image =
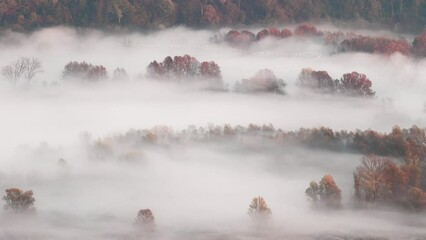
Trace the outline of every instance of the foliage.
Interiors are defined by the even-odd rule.
[[[266,201],[260,196],[253,198],[251,204],[250,202],[248,213],[251,217],[258,218],[263,218],[268,217],[272,214],[271,210],[266,203]]]
[[[365,97],[370,96],[374,96],[375,92],[371,90],[372,82],[367,78],[365,74],[360,74],[356,72],[351,72],[353,73],[348,73],[344,74],[340,80],[339,89],[340,94],[344,95],[357,96],[361,96]]]
[[[84,62],[84,61],[80,63],[78,62],[72,61],[74,62],[69,62],[64,68],[63,72],[62,73],[62,77],[65,79],[77,80],[96,81],[103,80],[107,78],[107,72],[105,67],[101,65],[93,65],[89,63]]]
[[[390,27],[398,27],[405,30],[418,31],[422,29],[426,20],[425,8],[426,2],[422,0],[416,1],[399,1],[379,0],[375,1],[353,0],[339,1],[325,0],[321,1],[309,0],[268,1],[250,0],[243,1],[239,0],[214,1],[198,0],[143,0],[139,1],[127,0],[103,0],[93,1],[57,0],[37,0],[29,1],[5,0],[0,2],[0,27],[21,30],[30,30],[45,27],[61,25],[84,27],[113,28],[117,26],[139,29],[148,29],[173,26],[182,24],[193,27],[262,24],[274,24],[326,20],[335,20],[352,22],[357,21],[386,25]]]
[[[155,218],[151,210],[149,209],[141,209],[138,213],[136,218],[135,221],[135,225],[139,228],[137,229],[148,231],[153,231],[155,227]]]
[[[405,40],[395,40],[382,37],[374,37],[362,36],[360,35],[353,38],[347,39],[340,43],[340,51],[346,52],[349,51],[365,52],[370,53],[377,53],[381,54],[390,55],[398,52],[404,55],[408,55],[410,52],[410,44]]]
[[[147,68],[147,72],[148,76],[159,79],[169,79],[167,80],[176,79],[181,80],[199,78],[203,79],[216,80],[221,80],[221,74],[220,67],[216,63],[212,61],[208,62],[200,62],[195,58],[188,55],[182,56],[176,56],[172,59],[170,56],[166,57],[163,61],[159,63],[156,61],[151,62]]]
[[[412,45],[413,45],[412,50],[413,54],[420,57],[426,57],[426,31],[424,31],[424,32],[415,38]]]
[[[285,94],[284,88],[286,85],[282,79],[278,79],[272,71],[268,69],[264,69],[257,72],[252,78],[248,79],[244,79],[240,82],[237,82],[234,88],[236,92],[250,92],[254,93],[259,92],[264,92],[281,94]]]
[[[349,96],[364,97],[370,97],[375,95],[375,92],[371,89],[372,83],[366,76],[365,74],[360,74],[356,72],[348,73],[344,74],[340,80],[333,80],[330,76],[326,71],[315,71],[309,68],[304,68],[299,75],[297,85],[302,88],[308,89],[316,92],[328,94],[336,94]]]
[[[304,191],[309,201],[311,201],[314,207],[341,208],[341,191],[335,182],[333,177],[330,175],[325,175],[318,184],[317,182],[313,181],[310,182],[310,186]]]
[[[34,210],[34,204],[35,200],[33,196],[33,192],[30,190],[25,192],[20,189],[16,188],[6,189],[6,195],[2,198],[5,202],[4,209],[10,211],[12,211],[16,213],[20,213],[27,212],[33,210]]]

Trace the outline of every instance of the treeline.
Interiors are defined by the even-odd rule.
[[[18,30],[31,30],[43,27],[62,25],[67,25],[79,27],[88,27],[105,28],[124,27],[136,29],[155,29],[179,25],[184,25],[192,27],[221,26],[260,24],[265,25],[311,21],[328,21],[332,20],[356,22],[360,24],[369,24],[384,25],[398,30],[419,32],[424,26],[426,22],[426,0],[409,1],[399,0],[347,0],[343,1],[329,0],[272,0],[268,1],[260,0],[92,0],[31,0],[1,0],[0,5],[0,27]]]
[[[361,163],[355,170],[353,176],[354,181],[353,202],[356,206],[363,207],[396,206],[416,210],[426,210],[426,129],[422,129],[415,126],[405,129],[395,126],[390,133],[381,133],[373,130],[337,131],[325,127],[306,129],[302,128],[296,131],[284,131],[280,129],[276,129],[271,125],[259,125],[251,124],[246,127],[226,125],[222,126],[212,125],[206,128],[197,128],[192,126],[182,131],[173,131],[170,127],[160,126],[151,129],[137,130],[132,130],[124,134],[97,140],[89,141],[89,154],[91,158],[99,160],[116,159],[127,161],[137,161],[143,156],[142,151],[148,147],[159,146],[165,146],[172,144],[217,143],[236,144],[253,148],[274,144],[278,147],[283,146],[301,146],[316,149],[364,154]],[[315,208],[341,208],[341,192],[332,176],[327,175],[319,182],[312,181],[305,193]]]
[[[314,25],[304,23],[297,26],[293,31],[289,29],[285,28],[281,30],[277,28],[273,27],[267,29],[263,29],[256,33],[246,30],[231,30],[226,33],[219,33],[214,35],[210,40],[216,43],[225,42],[234,47],[243,48],[249,47],[252,44],[268,38],[273,39],[284,39],[292,37],[317,39],[323,42],[326,46],[330,46],[334,48],[336,52],[361,52],[386,55],[388,56],[397,53],[407,56],[422,57],[426,57],[426,31],[416,36],[412,43],[409,42],[405,39],[394,39],[386,37],[370,36],[361,35],[354,32],[343,32],[339,31],[335,32],[325,31],[318,30]]]
[[[207,127],[199,127],[191,126],[184,130],[180,131],[175,131],[171,128],[166,126],[158,126],[151,129],[133,130],[126,133],[94,141],[90,147],[99,156],[111,154],[114,155],[115,149],[119,150],[128,144],[137,148],[152,145],[159,145],[177,143],[198,142],[205,143],[209,142],[232,141],[243,144],[247,142],[253,143],[249,140],[260,138],[261,141],[254,141],[260,145],[269,140],[284,145],[298,145],[316,149],[320,149],[333,151],[359,153],[367,155],[372,154],[381,156],[390,157],[403,161],[406,156],[415,154],[421,161],[426,162],[426,129],[420,128],[416,126],[406,129],[402,129],[396,125],[390,133],[382,133],[374,130],[336,131],[326,127],[314,128],[301,128],[296,131],[284,131],[280,129],[276,129],[273,125],[262,125],[250,124],[246,127],[241,125],[233,126],[226,124],[222,126],[218,125],[211,125]]]

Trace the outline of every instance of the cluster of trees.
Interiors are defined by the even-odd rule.
[[[351,96],[358,96],[365,97],[374,96],[375,92],[371,89],[372,83],[365,74],[361,74],[357,72],[347,73],[342,76],[340,80],[334,79],[334,81],[326,71],[316,71],[309,68],[304,68],[299,75],[297,85],[300,87],[311,90],[316,92],[330,94],[335,94]]]
[[[62,73],[62,78],[66,80],[73,80],[94,81],[94,82],[108,79],[108,73],[105,67],[101,65],[93,65],[90,63],[72,61],[66,64]],[[124,68],[115,68],[113,75],[113,80],[125,80],[129,78]]]
[[[261,138],[263,141],[256,141],[260,144],[268,141],[272,141],[284,145],[298,145],[305,146],[310,148],[341,152],[361,153],[367,155],[371,154],[390,157],[401,160],[408,154],[415,152],[422,163],[423,170],[426,174],[426,154],[426,129],[419,128],[415,126],[407,129],[402,129],[396,125],[390,133],[381,133],[373,130],[337,131],[325,127],[315,128],[302,128],[296,131],[284,131],[280,129],[276,129],[273,125],[269,124],[262,125],[250,124],[246,127],[239,125],[233,126],[226,124],[222,126],[218,125],[210,125],[207,127],[198,127],[191,126],[184,130],[180,131],[175,131],[171,128],[166,126],[158,126],[151,129],[133,130],[126,133],[90,142],[90,148],[94,153],[98,152],[111,154],[126,149],[126,146],[132,146],[131,152],[135,150],[134,148],[140,149],[147,145],[160,145],[174,143],[201,142],[234,141],[244,145],[245,139],[257,138]],[[426,176],[420,181],[426,187]],[[93,156],[103,156],[104,154],[97,155],[93,153]]]
[[[374,155],[368,155],[363,157],[361,163],[356,169],[353,175],[354,181],[354,186],[353,201],[357,207],[372,207],[397,206],[415,211],[421,211],[426,210],[426,188],[421,179],[425,177],[426,173],[422,167],[425,163],[414,153],[410,153],[405,157],[405,161],[401,164],[396,163],[391,158]],[[304,192],[314,208],[331,208],[336,209],[341,207],[341,191],[331,175],[325,175],[319,183],[312,181],[309,186]]]
[[[185,79],[198,78],[216,80],[221,80],[221,71],[219,66],[213,61],[208,62],[206,61],[200,63],[197,59],[193,57],[188,55],[182,56],[176,56],[173,58],[169,56],[167,57],[161,62],[154,61],[149,64],[147,68],[147,72],[150,77],[164,79],[176,79],[180,80]]]
[[[88,27],[111,28],[116,26],[140,29],[148,29],[166,27],[181,24],[194,27],[211,26],[224,26],[246,24],[275,24],[327,20],[334,20],[356,22],[360,24],[368,23],[386,25],[393,28],[415,31],[422,29],[426,20],[426,2],[422,0],[414,1],[390,0],[348,0],[344,1],[326,0],[317,1],[313,0],[271,0],[267,1],[261,0],[223,0],[219,1],[209,0],[102,0],[91,1],[83,0],[78,1],[70,0],[34,0],[30,1],[14,0],[2,0],[0,4],[0,26],[4,28],[12,28],[20,30],[30,30],[42,27],[60,25],[68,25],[82,27]]]
[[[305,194],[309,200],[315,208],[321,207],[332,208],[341,208],[341,200],[342,198],[340,189],[335,182],[333,177],[330,175],[325,175],[318,184],[316,181],[311,181],[309,187],[305,190]]]
[[[23,213],[30,212],[35,210],[34,205],[35,200],[33,196],[33,192],[30,190],[25,192],[20,189],[16,188],[6,189],[6,195],[2,198],[5,202],[4,209],[7,211],[11,211],[15,213]]]
[[[27,83],[31,81],[35,76],[43,71],[43,69],[41,61],[35,58],[21,57],[13,62],[1,68],[1,75],[8,81],[14,85],[18,84],[22,80],[26,81]]]
[[[375,204],[380,203],[393,204],[397,204],[408,207],[414,210],[421,210],[426,209],[426,187],[421,179],[426,175],[426,172],[422,171],[422,162],[415,153],[408,153],[403,164],[397,165],[390,158],[373,155],[367,156],[363,158],[360,166],[356,170],[354,174],[354,186],[355,190],[354,197],[357,202],[361,204]]]
[[[235,84],[234,89],[236,92],[251,93],[257,93],[261,92],[281,94],[285,94],[284,88],[286,84],[282,79],[278,79],[272,71],[268,69],[264,69],[259,71],[251,78],[247,79],[243,79],[242,81]]]
[[[249,44],[259,41],[268,37],[271,37],[276,39],[287,38],[293,36],[303,37],[304,36],[309,37],[318,36],[322,36],[326,33],[318,30],[314,25],[304,23],[297,26],[293,33],[292,31],[286,28],[280,30],[277,28],[273,27],[266,29],[261,30],[256,34],[250,31],[246,30],[239,31],[235,30],[229,30],[226,34],[222,35],[221,33],[215,35],[210,39],[214,42],[219,42],[224,41],[234,46],[238,46],[238,47],[251,45]]]
[[[387,55],[391,55],[398,52],[404,55],[410,55],[411,46],[409,42],[405,40],[399,40],[391,39],[383,37],[372,37],[359,35],[350,39],[346,39],[340,43],[339,47],[339,51],[343,52],[352,51],[360,52],[375,53]]]
[[[319,31],[314,25],[308,24],[300,24],[293,32],[290,30],[285,28],[282,30],[272,27],[273,28],[263,29],[256,34],[247,30],[238,31],[236,30],[231,30],[223,35],[220,33],[215,35],[210,39],[214,42],[220,42],[224,41],[232,46],[239,47],[246,47],[253,43],[269,37],[276,38],[274,39],[287,38],[292,36],[299,37],[316,37],[322,39],[325,44],[334,46],[338,52],[362,52],[387,55],[391,55],[395,53],[399,53],[407,56],[410,55],[418,57],[426,57],[426,31],[415,38],[411,45],[406,39],[393,39],[385,37],[374,37],[357,34],[353,32],[341,32]]]

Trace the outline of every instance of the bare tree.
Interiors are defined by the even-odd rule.
[[[34,58],[22,57],[21,58],[2,68],[1,73],[3,77],[14,84],[16,84],[18,80],[24,77],[27,82],[31,81],[37,74],[43,72],[41,63],[38,59]]]
[[[28,82],[32,80],[38,73],[42,73],[43,72],[42,68],[43,68],[41,63],[38,59],[34,58],[21,58],[21,62],[22,60],[24,63],[24,76],[25,78]]]

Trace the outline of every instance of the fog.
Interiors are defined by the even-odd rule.
[[[424,104],[426,100],[426,61],[396,54],[390,57],[361,53],[336,54],[332,49],[315,40],[294,38],[280,40],[268,39],[243,49],[208,41],[217,31],[193,30],[180,27],[151,33],[105,33],[94,30],[79,30],[61,27],[41,30],[31,34],[5,33],[0,37],[0,66],[4,66],[22,56],[35,57],[42,61],[44,71],[29,84],[23,83],[13,86],[1,78],[0,101],[0,191],[13,187],[34,191],[36,214],[26,217],[10,215],[5,211],[0,214],[0,239],[261,239],[426,239],[426,221],[424,216],[390,209],[374,210],[354,210],[351,201],[353,186],[352,174],[362,156],[358,154],[338,153],[291,146],[284,146],[266,142],[258,148],[243,144],[214,143],[170,144],[166,146],[149,146],[139,149],[141,156],[136,162],[125,162],[114,159],[104,161],[91,158],[82,136],[87,133],[94,140],[126,132],[130,129],[143,129],[163,124],[179,131],[191,125],[203,127],[213,124],[224,125],[270,124],[284,130],[325,126],[338,130],[371,129],[388,133],[394,125],[426,127]],[[231,90],[236,81],[253,76],[260,69],[268,68],[287,83],[286,95],[262,94],[243,94],[230,91],[208,91],[200,88],[156,81],[146,76],[146,67],[153,60],[162,61],[166,56],[192,55],[200,61],[214,61],[220,66],[224,82]],[[376,98],[364,99],[316,94],[304,91],[295,85],[301,69],[306,67],[328,71],[332,78],[340,78],[342,74],[355,71],[365,74],[372,80]],[[63,69],[69,61],[83,61],[107,67],[110,78],[115,68],[124,67],[131,78],[126,81],[106,81],[102,83],[70,83],[60,77]],[[312,209],[304,193],[311,180],[319,180],[326,174],[332,174],[343,193],[343,209],[327,212]],[[267,225],[258,226],[247,214],[251,198],[262,195],[272,210],[272,216]],[[156,219],[156,232],[147,235],[137,233],[133,224],[138,211],[150,207]],[[396,36],[389,32],[362,30],[364,34]],[[57,164],[62,157],[67,165]],[[324,25],[318,29],[335,29]],[[414,36],[397,36],[411,40]]]

